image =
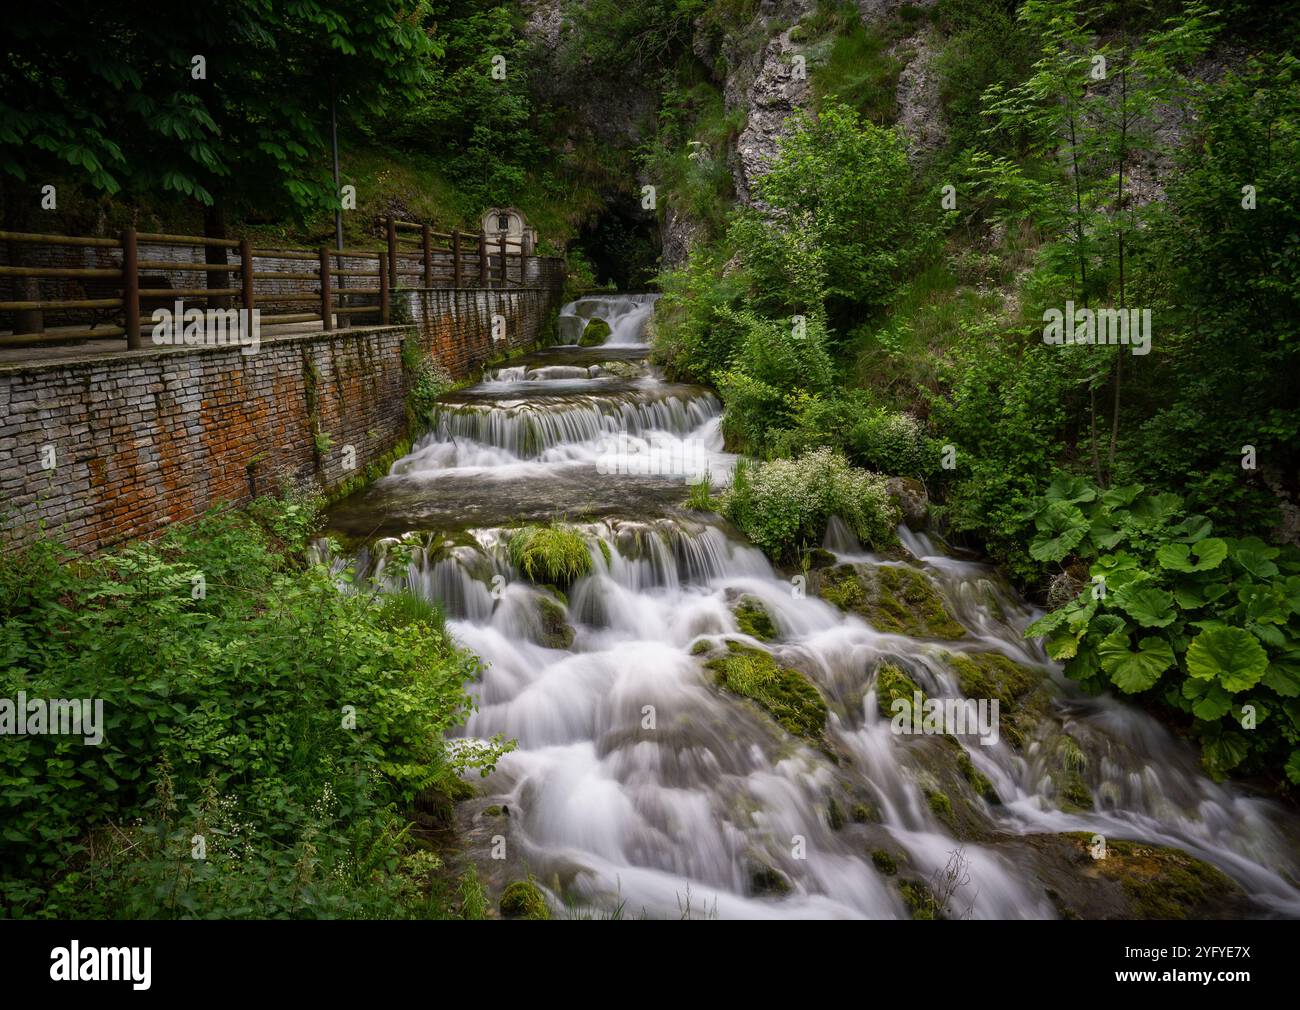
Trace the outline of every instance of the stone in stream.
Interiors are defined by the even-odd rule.
[[[1025,856],[1062,918],[1101,919],[1241,919],[1253,914],[1252,905],[1240,887],[1221,871],[1179,849],[1134,841],[1107,838],[1104,842],[1104,859],[1100,841],[1087,832],[1040,834],[1003,839],[1004,846]]]
[[[578,346],[584,347],[596,347],[606,343],[611,333],[611,329],[608,323],[599,318],[594,318],[586,324],[578,341]]]
[[[812,571],[809,577],[809,591],[843,610],[859,614],[876,630],[916,638],[960,639],[966,636],[966,630],[950,616],[939,593],[923,573],[905,565],[876,565],[859,563],[838,565],[832,568]]]

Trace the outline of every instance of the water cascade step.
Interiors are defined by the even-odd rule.
[[[1297,819],[1275,803],[1205,777],[1189,747],[1130,704],[1081,695],[1022,631],[1037,616],[991,567],[952,555],[927,534],[901,528],[899,548],[886,556],[864,551],[843,526],[833,524],[816,569],[781,572],[717,516],[684,510],[687,484],[703,467],[721,484],[735,462],[722,448],[719,401],[707,389],[665,382],[645,360],[644,330],[654,296],[582,298],[561,311],[562,344],[509,363],[440,405],[433,431],[383,479],[336,507],[331,518],[364,582],[415,592],[442,605],[452,634],[486,664],[468,737],[504,736],[519,741],[460,814],[468,850],[490,888],[531,874],[561,915],[567,907],[658,917],[908,917],[1043,918],[1159,909],[1166,885],[1207,914],[1300,915]],[[512,564],[509,544],[525,524],[559,523],[582,538],[590,572],[563,587],[532,584]],[[918,694],[972,712],[970,733],[896,733],[889,703]],[[900,585],[938,610],[901,623],[870,602]],[[611,325],[605,346],[577,348],[585,319]],[[974,716],[980,699],[999,701],[997,734],[983,733]],[[837,607],[836,586],[865,585],[860,607]],[[490,859],[491,839],[505,835],[508,859]],[[1111,862],[1094,859],[1097,844],[1110,844]],[[1147,866],[1135,883],[1120,872]]]

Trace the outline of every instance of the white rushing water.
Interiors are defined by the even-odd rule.
[[[554,902],[658,916],[778,917],[908,917],[898,880],[938,881],[958,851],[965,870],[950,897],[949,912],[977,917],[1055,917],[1058,913],[1026,837],[1073,831],[1178,847],[1223,869],[1249,894],[1256,914],[1300,915],[1294,823],[1277,805],[1204,777],[1191,750],[1138,709],[1111,698],[1084,698],[1021,632],[1036,615],[988,566],[954,558],[926,535],[899,529],[903,550],[887,558],[866,553],[842,524],[833,523],[825,544],[840,563],[905,566],[925,576],[966,632],[955,642],[888,634],[806,591],[714,516],[630,507],[638,476],[593,466],[607,437],[627,434],[634,455],[658,438],[703,440],[715,473],[732,462],[722,449],[717,398],[703,390],[605,368],[596,359],[578,363],[561,348],[535,362],[504,368],[438,414],[435,429],[373,492],[382,510],[386,484],[416,497],[451,485],[469,494],[504,481],[519,503],[552,493],[547,476],[578,466],[594,501],[617,485],[619,508],[554,516],[572,522],[587,542],[594,570],[560,595],[531,585],[514,571],[506,548],[516,512],[508,500],[491,520],[450,536],[436,529],[402,538],[415,549],[396,561],[389,537],[362,551],[361,566],[380,585],[414,590],[444,606],[452,634],[486,664],[467,736],[517,740],[465,812],[480,871],[491,883],[530,873]],[[962,697],[952,654],[996,652],[1039,673],[1045,711],[1017,744],[1005,733],[991,746],[965,735],[956,744],[997,795],[969,795],[954,818],[930,799],[957,751],[943,739],[898,736],[876,703],[877,677],[885,661],[903,671],[931,698]],[[728,639],[768,649],[781,664],[804,673],[828,704],[825,738],[819,745],[791,735],[751,703],[719,688],[704,661],[725,652]],[[621,347],[636,345],[654,301],[649,295],[579,300],[563,310],[561,320],[605,319]],[[775,640],[762,643],[744,634],[733,608],[744,597],[760,602],[775,624]],[[1065,803],[1059,757],[1065,748],[1086,799]],[[898,876],[879,872],[870,855],[883,850],[898,859]],[[488,855],[489,839],[504,836],[509,859],[499,867]],[[569,644],[556,636],[559,617],[572,629]],[[509,816],[486,817],[488,804],[507,807]]]

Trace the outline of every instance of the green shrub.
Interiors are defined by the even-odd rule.
[[[936,470],[937,454],[933,452],[924,427],[915,417],[881,407],[869,408],[857,417],[848,436],[849,445],[857,458],[870,468],[887,474],[924,478]]]
[[[825,447],[806,453],[798,459],[738,464],[731,487],[723,495],[723,511],[758,546],[774,558],[791,558],[802,548],[819,544],[831,516],[839,515],[864,544],[880,545],[892,542],[899,515],[888,495],[884,477],[850,466],[842,454]]]
[[[103,701],[103,741],[96,747],[69,735],[15,735],[0,750],[0,896],[12,914],[78,916],[349,916],[426,914],[427,860],[414,851],[398,812],[429,791],[455,791],[460,768],[492,767],[500,742],[449,751],[442,737],[472,711],[464,684],[477,675],[477,663],[447,640],[436,610],[418,601],[341,592],[326,567],[303,565],[301,550],[315,525],[318,498],[297,494],[283,501],[259,500],[247,511],[214,511],[189,527],[91,559],[76,559],[46,540],[4,557],[0,571],[0,697],[87,698]],[[193,859],[191,838],[206,838],[206,859]]]

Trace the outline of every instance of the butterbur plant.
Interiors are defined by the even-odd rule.
[[[1080,477],[1057,477],[1031,512],[1037,531],[1029,550],[1038,561],[1065,563],[1067,570],[1088,574],[1078,597],[1036,621],[1026,631],[1026,637],[1044,637],[1047,654],[1065,664],[1066,674],[1095,692],[1109,687],[1129,695],[1148,695],[1189,716],[1207,769],[1218,777],[1230,771],[1249,773],[1283,765],[1290,782],[1300,785],[1300,550],[1267,545],[1257,538],[1216,537],[1207,517],[1185,514],[1183,498],[1172,493],[1150,493],[1140,484],[1101,491]]]

